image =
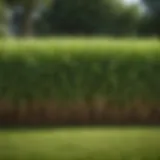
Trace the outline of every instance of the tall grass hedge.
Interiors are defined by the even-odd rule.
[[[82,38],[57,38],[53,39],[42,39],[36,40],[32,39],[26,40],[1,40],[0,45],[0,99],[16,103],[16,107],[18,106],[18,102],[22,100],[31,101],[37,100],[41,101],[43,100],[63,102],[70,101],[70,102],[81,101],[89,102],[98,98],[112,101],[116,104],[114,105],[124,107],[127,103],[129,108],[133,102],[137,100],[144,101],[147,105],[151,103],[148,107],[153,107],[153,105],[159,108],[160,96],[160,43],[155,40],[143,40],[129,39],[119,40],[100,38],[95,39],[91,38],[86,39]],[[64,103],[63,105],[58,105],[65,107],[68,105]]]

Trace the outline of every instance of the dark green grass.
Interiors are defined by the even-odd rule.
[[[24,130],[10,131],[4,130],[0,132],[0,160],[63,160],[160,160],[160,128],[145,128],[141,129],[135,128],[96,128],[89,129],[85,128],[77,129],[66,129],[44,130]]]

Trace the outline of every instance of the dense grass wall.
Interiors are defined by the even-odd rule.
[[[11,123],[20,124],[71,124],[122,123],[160,123],[160,43],[155,40],[138,40],[128,39],[124,40],[102,39],[87,39],[81,38],[77,39],[69,38],[68,39],[56,38],[57,39],[21,40],[4,40],[0,42],[0,120],[1,124]]]

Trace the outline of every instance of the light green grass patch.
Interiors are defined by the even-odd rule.
[[[141,129],[131,128],[96,128],[89,129],[85,128],[80,129],[66,129],[44,130],[39,130],[3,131],[0,132],[0,159],[9,160],[72,160],[160,160],[160,128],[146,128]]]

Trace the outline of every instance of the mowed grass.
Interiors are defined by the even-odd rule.
[[[110,51],[113,55],[115,52],[116,56],[118,51],[118,54],[129,54],[129,55],[133,53],[136,54],[151,54],[151,52],[156,51],[159,55],[160,46],[160,42],[156,39],[144,39],[130,38],[118,39],[102,37],[54,37],[52,38],[40,38],[36,39],[32,38],[26,39],[0,39],[0,53],[7,54],[21,54],[24,56],[32,54],[32,55],[37,53],[38,55],[41,54],[53,55],[57,53],[60,54],[77,54],[77,52],[81,52],[85,54],[89,54],[89,53],[93,54],[98,52],[100,54],[104,52],[105,55],[110,53]]]
[[[83,128],[73,128],[71,129],[64,129],[42,130],[26,130],[8,131],[6,130],[0,131],[0,160],[160,160],[160,128],[103,128],[89,128],[91,129]]]

